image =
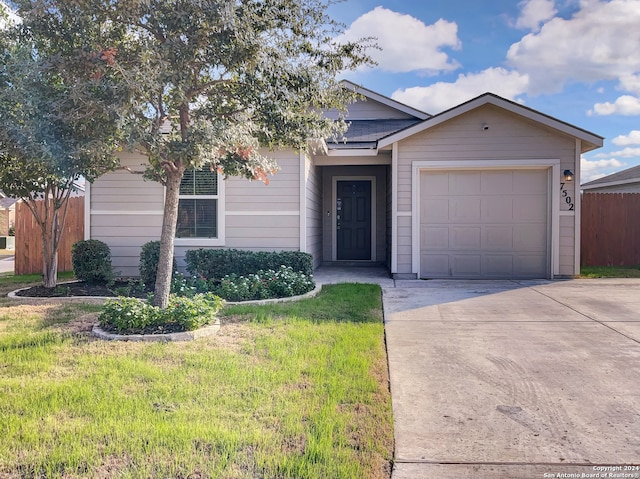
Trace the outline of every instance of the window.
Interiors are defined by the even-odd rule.
[[[185,171],[180,186],[180,190],[176,238],[207,238],[214,239],[219,237],[218,226],[218,211],[219,195],[218,172],[205,169],[201,170],[191,169]]]

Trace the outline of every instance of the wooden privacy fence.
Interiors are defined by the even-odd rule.
[[[640,193],[584,193],[582,197],[581,230],[581,266],[633,266],[640,265]]]
[[[43,268],[42,255],[42,240],[40,228],[28,207],[21,202],[16,205],[15,232],[15,262],[14,271],[16,275],[23,274],[33,274],[42,273]],[[73,197],[69,199],[68,213],[58,252],[58,271],[72,271],[71,248],[74,243],[84,239],[84,197]],[[43,205],[40,201],[38,207],[43,210]]]

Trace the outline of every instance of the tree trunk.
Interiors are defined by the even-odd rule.
[[[57,246],[58,226],[58,212],[50,199],[43,200],[44,215],[39,222],[41,228],[43,247],[43,286],[47,288],[54,288],[57,284],[58,250]],[[50,208],[54,209],[53,213]]]
[[[165,205],[164,207],[162,231],[160,242],[160,252],[154,294],[154,305],[164,309],[168,306],[172,275],[172,271],[174,252],[174,242],[176,231],[178,213],[179,193],[180,183],[184,172],[184,168],[178,168],[167,172]]]

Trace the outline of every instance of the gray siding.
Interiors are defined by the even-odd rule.
[[[322,194],[321,196],[322,181],[321,170],[313,162],[311,158],[305,157],[306,181],[306,236],[306,251],[313,255],[314,268],[318,267],[322,260]]]
[[[90,237],[104,241],[111,248],[113,269],[124,276],[137,276],[139,272],[138,265],[141,245],[149,241],[159,239],[161,230],[164,192],[162,185],[151,181],[144,181],[141,175],[124,170],[118,170],[98,178],[90,187]],[[146,160],[144,156],[136,153],[122,152],[120,156],[121,165],[137,172],[144,171]]]
[[[398,149],[398,212],[412,212],[412,161],[505,160],[505,166],[510,160],[527,159],[560,159],[560,172],[566,169],[575,170],[575,139],[564,135],[494,106],[486,105],[399,142]],[[411,274],[411,218],[399,216],[398,221],[398,274]],[[560,275],[574,275],[573,228],[568,225],[575,220],[573,216],[561,217],[561,238],[560,271]],[[570,196],[575,199],[575,181],[564,186]],[[568,211],[570,206],[561,200],[560,205],[561,211]],[[488,130],[483,130],[482,124],[490,125]]]
[[[230,178],[225,181],[225,193],[221,200],[225,214],[225,240],[223,245],[212,246],[205,240],[181,245],[178,238],[175,250],[179,267],[183,267],[185,250],[203,247],[218,247],[273,251],[288,250],[298,250],[300,246],[300,193],[299,186],[300,170],[299,153],[290,150],[271,153],[280,165],[280,171],[270,178],[270,184],[266,185],[259,181],[252,181],[242,178]],[[164,201],[164,188],[158,183],[144,181],[141,175],[121,170],[100,177],[91,187],[90,237],[104,241],[111,247],[114,269],[124,276],[135,276],[139,274],[138,266],[141,246],[146,242],[160,239]],[[142,173],[147,160],[143,155],[125,152],[120,155],[121,165]]]

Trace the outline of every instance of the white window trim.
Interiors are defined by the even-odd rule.
[[[218,191],[217,195],[184,195],[184,198],[195,199],[217,199],[217,228],[218,238],[174,238],[174,246],[200,247],[217,246],[225,246],[225,215],[225,182],[221,174],[217,172],[217,179]]]

